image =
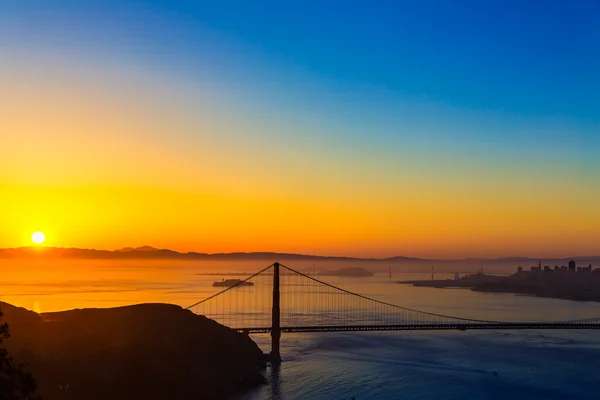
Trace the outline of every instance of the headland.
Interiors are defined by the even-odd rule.
[[[216,322],[175,305],[163,304],[146,304],[104,309],[84,309],[40,314],[5,303],[0,303],[0,308],[4,313],[1,322],[8,322],[12,336],[3,344],[18,362],[27,363],[27,369],[34,374],[39,386],[38,393],[46,400],[69,398],[94,400],[107,399],[172,399],[195,398],[217,399],[226,398],[245,389],[264,383],[262,372],[266,359],[259,347],[246,335],[232,330]]]
[[[437,280],[403,281],[397,283],[410,284],[421,287],[448,288],[463,288],[475,291],[486,292],[525,294],[534,296],[582,301],[600,301],[600,268],[593,269],[591,265],[584,267],[577,267],[575,261],[569,261],[568,265],[556,266],[542,266],[541,260],[537,266],[533,266],[526,270],[519,266],[517,272],[509,276],[488,275],[479,273],[453,279]]]

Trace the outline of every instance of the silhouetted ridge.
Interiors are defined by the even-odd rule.
[[[537,264],[539,258],[517,257],[486,258],[440,259],[428,259],[412,257],[398,256],[383,258],[359,258],[335,256],[326,256],[286,253],[264,252],[245,252],[217,253],[213,254],[194,252],[182,253],[168,249],[158,249],[149,245],[135,248],[129,247],[114,251],[72,248],[38,247],[26,247],[6,249],[0,249],[0,259],[34,259],[38,258],[51,259],[143,259],[164,260],[251,261],[271,262],[275,260],[292,262],[292,261],[313,263],[328,262],[337,262],[364,268],[374,271],[387,272],[390,265],[397,265],[403,267],[397,272],[421,272],[430,271],[433,265],[436,272],[466,272],[479,271],[483,267],[489,272],[501,272],[512,271],[516,266]],[[573,259],[581,264],[600,264],[600,256],[584,256],[580,257],[552,258],[544,259],[546,263],[561,265]]]
[[[147,304],[107,309],[86,309],[39,314],[4,303],[0,303],[14,336],[6,345],[14,355],[27,364],[38,380],[41,394],[45,400],[63,399],[67,390],[69,399],[147,399],[222,398],[247,387],[262,383],[263,379],[260,369],[265,365],[263,353],[248,336],[236,332],[202,316],[198,316],[178,306],[163,304]]]
[[[119,250],[114,250],[117,252],[156,252],[160,250],[150,246],[142,246],[140,247],[134,248],[130,247],[126,247]]]

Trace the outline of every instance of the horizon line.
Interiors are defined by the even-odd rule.
[[[557,256],[553,257],[513,256],[465,257],[435,258],[431,258],[416,256],[396,255],[385,257],[336,255],[328,255],[270,251],[239,251],[208,253],[194,250],[185,252],[174,250],[167,248],[162,248],[146,245],[135,247],[128,246],[116,249],[107,249],[72,247],[63,247],[55,246],[33,245],[31,246],[24,246],[4,248],[0,248],[0,252],[7,250],[28,250],[43,249],[76,250],[93,251],[115,253],[140,253],[149,254],[157,252],[170,252],[182,255],[223,256],[226,255],[252,255],[267,254],[316,258],[348,259],[355,260],[365,260],[382,261],[394,259],[410,259],[424,261],[453,261],[476,260],[506,260],[515,259],[538,260],[550,259],[552,260],[563,259],[600,258],[600,255]],[[138,249],[148,248],[154,250],[140,250]]]

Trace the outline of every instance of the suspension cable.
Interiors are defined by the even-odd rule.
[[[187,307],[184,309],[191,309],[191,308],[201,304],[235,288],[239,286],[257,276],[261,274],[271,268],[275,264],[272,264],[267,267],[259,271],[245,279],[221,291],[206,298]]]
[[[326,286],[363,299],[378,303],[384,305],[407,311],[419,313],[432,316],[445,318],[466,321],[472,322],[489,323],[494,323],[498,324],[503,322],[497,321],[483,320],[464,318],[453,317],[451,316],[422,311],[408,308],[400,306],[382,301],[367,297],[363,295],[349,291],[322,281],[300,272],[280,263],[280,267],[281,266],[291,271],[304,277]]]

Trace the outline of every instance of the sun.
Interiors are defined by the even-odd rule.
[[[34,232],[32,236],[32,241],[36,244],[42,244],[45,240],[46,238],[44,233],[40,232]]]

